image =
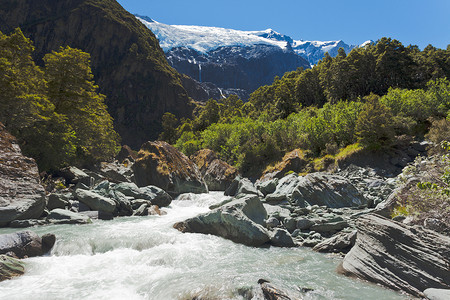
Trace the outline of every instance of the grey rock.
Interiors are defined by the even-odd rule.
[[[341,232],[330,238],[325,240],[314,246],[313,250],[319,252],[326,252],[337,253],[342,252],[347,253],[355,243],[356,239],[356,230],[350,232]]]
[[[68,201],[67,196],[63,194],[51,193],[48,198],[47,207],[50,210],[54,210],[52,209],[59,208],[64,209],[69,204]]]
[[[301,230],[305,230],[310,229],[314,222],[306,218],[299,218],[298,220],[297,218],[297,223],[296,225],[297,229]]]
[[[271,245],[279,247],[292,247],[296,246],[295,242],[293,241],[292,237],[288,231],[284,229],[278,228],[276,228],[272,234],[271,232],[270,241]]]
[[[4,234],[0,235],[0,254],[5,254],[11,252],[19,258],[39,256],[43,255],[50,250],[47,245],[43,247],[42,240],[36,233],[29,231],[16,232],[18,233]],[[46,239],[48,240],[48,236]]]
[[[101,175],[110,180],[114,182],[131,182],[134,174],[131,168],[132,164],[129,164],[125,165],[116,161],[114,162],[101,162],[99,170],[98,170]]]
[[[272,205],[264,203],[263,204],[263,205],[267,212],[267,214],[280,220],[283,220],[291,215],[290,210],[279,206],[277,205]]]
[[[429,289],[425,289],[423,292],[427,299],[432,300],[446,300],[450,299],[450,289],[445,289],[427,288]]]
[[[350,182],[350,181],[341,176],[322,173],[313,173],[299,178],[299,181],[295,189],[292,194],[292,202],[299,206],[304,207],[311,205],[315,205],[324,206],[332,208],[336,208],[356,206],[366,205],[367,201]]]
[[[257,184],[257,189],[265,196],[274,192],[275,192],[279,180],[278,178],[274,178],[274,179],[262,182]]]
[[[45,220],[31,219],[27,219],[25,220],[15,220],[10,222],[9,226],[13,228],[24,228],[36,226],[43,225],[47,223]]]
[[[293,232],[297,227],[297,220],[294,218],[289,217],[285,218],[283,223],[284,223],[285,228],[290,232]]]
[[[74,184],[81,183],[89,187],[93,184],[93,179],[87,174],[82,170],[76,167],[72,166],[61,169],[57,173],[57,174],[65,179],[67,183]]]
[[[239,181],[236,197],[240,197],[240,195],[246,195],[250,194],[254,195],[258,195],[258,192],[256,188],[252,182],[249,179],[245,178],[244,178]]]
[[[148,210],[149,204],[144,204],[146,203],[142,204],[135,212],[134,210],[133,216],[147,216],[148,214]]]
[[[91,222],[90,218],[84,215],[67,210],[57,208],[57,209],[52,210],[48,216],[47,217],[47,221],[54,224],[84,224],[91,223]]]
[[[151,202],[153,205],[157,205],[159,207],[164,207],[169,206],[172,200],[172,197],[162,189],[158,187],[154,186],[148,186],[144,187],[141,187],[140,189],[144,195],[145,195],[149,198],[144,198],[146,199],[150,198]]]
[[[264,279],[259,279],[258,282],[262,291],[264,298],[264,299],[271,300],[291,300],[291,298],[283,291],[268,281]]]
[[[401,290],[419,297],[424,297],[422,291],[430,287],[445,289],[450,289],[450,279],[448,265],[450,258],[450,237],[438,234],[438,233],[417,227],[408,226],[374,214],[360,216],[356,223],[358,232],[355,245],[345,257],[337,271],[346,275],[355,276],[387,287],[396,290]]]
[[[76,189],[78,190],[75,190],[75,194],[78,200],[83,203],[87,205],[91,210],[99,210],[113,213],[116,208],[116,202],[113,200],[109,198],[100,195],[91,191],[84,190],[80,189]]]
[[[291,198],[292,194],[296,187],[299,181],[299,176],[295,174],[290,174],[286,176],[285,176],[279,180],[276,189],[273,193],[268,194],[265,199],[267,203],[276,202],[274,203],[279,203],[287,200]]]
[[[183,222],[176,223],[173,227],[183,232],[192,232],[217,235],[233,241],[237,243],[241,243],[250,246],[260,246],[270,241],[268,233],[265,228],[265,221],[267,218],[267,213],[258,196],[254,195],[248,195],[242,198],[234,200],[212,211],[187,220]]]
[[[110,194],[113,200],[115,200],[116,204],[116,210],[118,215],[121,216],[131,216],[133,213],[132,203],[131,202],[125,195],[118,191],[110,191]]]
[[[144,204],[148,206],[152,205],[151,204],[151,201],[144,199],[134,199],[136,200],[132,200],[132,208],[133,210],[137,210],[140,206]]]
[[[318,224],[313,224],[310,228],[310,229],[315,231],[317,232],[328,233],[332,232],[331,233],[342,230],[348,226],[348,223],[345,221],[340,221],[338,222],[334,222]]]
[[[272,228],[276,227],[280,225],[280,221],[276,218],[275,217],[271,217],[266,220],[266,227],[270,229],[271,228]]]

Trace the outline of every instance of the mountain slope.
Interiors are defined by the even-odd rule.
[[[36,58],[41,60],[44,54],[68,45],[90,53],[94,76],[101,92],[107,95],[108,110],[113,117],[116,131],[121,135],[123,142],[137,149],[144,142],[157,137],[160,127],[160,118],[164,112],[169,111],[180,117],[190,116],[193,108],[181,82],[180,76],[167,62],[157,40],[151,31],[113,0],[42,0],[38,1],[28,0],[0,0],[0,31],[7,33],[20,26],[25,35],[33,40],[36,48]]]

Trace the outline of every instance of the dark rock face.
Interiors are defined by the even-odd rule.
[[[54,234],[52,238],[51,235],[46,235],[41,238],[36,233],[29,231],[25,231],[23,232],[14,233],[8,234],[4,234],[0,235],[0,254],[14,253],[15,256],[19,258],[39,256],[43,255],[49,251],[53,246],[55,241]]]
[[[15,138],[7,132],[3,124],[0,123],[0,226],[4,226],[13,220],[34,219],[39,218],[43,212],[45,205],[45,192],[43,186],[41,185],[37,165],[33,159],[23,156]]]
[[[198,167],[208,187],[208,190],[219,191],[225,191],[238,174],[237,169],[231,166],[227,163],[223,161],[218,159],[216,154],[211,150],[207,149],[203,149],[194,154],[191,159]]]
[[[166,56],[169,63],[181,73],[185,74],[200,82],[210,82],[222,88],[229,89],[239,89],[247,91],[249,94],[258,88],[263,85],[271,84],[275,76],[282,76],[285,72],[295,70],[300,67],[306,68],[310,67],[309,63],[291,50],[283,50],[279,47],[268,45],[254,45],[245,47],[239,46],[228,46],[215,49],[203,54],[195,50],[183,47],[174,48],[166,52]]]
[[[373,214],[369,214],[360,217],[357,221],[357,227],[358,231],[355,245],[345,257],[338,271],[349,276],[355,276],[376,283],[380,284],[395,290],[401,290],[416,296],[423,297],[422,292],[427,288],[450,289],[449,267],[450,259],[450,238],[428,230],[404,225]]]
[[[138,186],[142,186],[154,185],[161,188],[173,196],[188,192],[201,193],[207,192],[207,187],[202,178],[197,166],[182,153],[166,142],[157,141],[155,142],[147,142],[143,144],[139,152],[138,157],[133,167],[135,174],[135,179]]]
[[[0,31],[7,34],[17,27],[21,27],[25,35],[33,40],[36,48],[35,58],[41,59],[43,55],[66,45],[90,53],[94,77],[100,88],[100,92],[106,94],[108,110],[113,118],[116,131],[122,136],[122,142],[136,148],[150,138],[156,138],[160,129],[160,119],[163,113],[169,111],[180,117],[190,117],[193,108],[182,85],[180,76],[167,62],[157,40],[151,31],[113,0],[66,0],[60,1],[44,0],[40,1],[26,0],[22,1],[10,0],[2,0],[0,7]]]

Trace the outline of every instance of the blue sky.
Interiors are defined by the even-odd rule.
[[[268,1],[264,0],[237,0],[217,1],[195,0],[191,1],[181,0],[117,0],[129,12],[148,16],[160,22],[169,24],[214,26],[242,30],[260,30],[271,28],[281,33],[289,35],[294,39],[313,40],[342,40],[349,44],[359,44],[370,39],[375,40],[385,36],[397,39],[406,45],[412,44],[417,45],[422,49],[428,44],[445,49],[450,42],[450,0],[336,0],[332,1],[326,0],[315,1],[291,0]]]

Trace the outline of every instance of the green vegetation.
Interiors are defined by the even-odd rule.
[[[189,155],[202,148],[209,148],[215,151],[222,159],[235,166],[246,175],[258,175],[269,165],[281,159],[283,154],[294,149],[303,149],[315,169],[324,169],[331,164],[332,159],[343,159],[350,150],[340,150],[352,145],[375,150],[389,148],[395,140],[395,136],[405,134],[422,136],[427,132],[432,118],[437,120],[446,117],[450,108],[450,83],[445,77],[450,77],[450,48],[443,50],[428,46],[422,51],[413,46],[406,47],[396,40],[383,38],[374,45],[354,49],[347,56],[342,48],[334,59],[327,55],[312,69],[288,72],[281,78],[276,77],[272,85],[261,87],[252,94],[248,102],[244,103],[234,95],[216,102],[211,100],[197,110],[193,118],[172,122],[170,129],[165,131],[162,136],[171,141],[176,140],[175,146]]]
[[[31,57],[34,50],[31,41],[24,36],[20,29],[16,30],[8,36],[0,33],[0,73],[4,74],[0,79],[0,119],[11,133],[17,137],[24,154],[35,158],[41,171],[46,170],[53,170],[65,165],[72,164],[83,165],[111,158],[115,153],[118,143],[118,135],[114,131],[112,125],[112,119],[108,113],[104,104],[105,96],[96,92],[97,87],[94,83],[90,67],[90,55],[81,51],[68,47],[62,48],[57,52],[52,52],[44,57],[45,67],[41,68],[35,65]]]

